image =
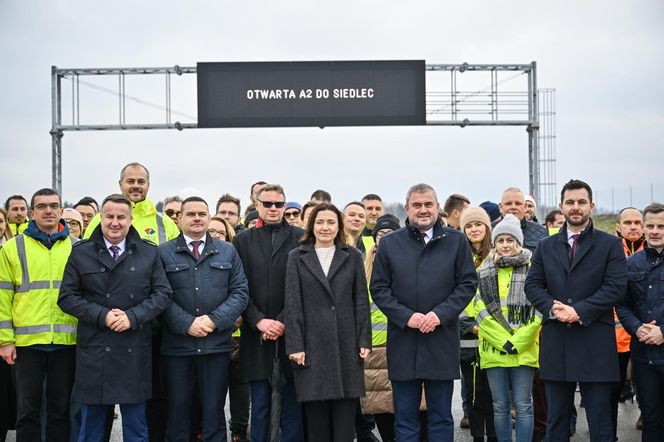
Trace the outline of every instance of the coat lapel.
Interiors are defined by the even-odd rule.
[[[341,246],[337,245],[335,249],[335,253],[327,276],[327,280],[331,281],[339,270],[341,269],[348,258],[350,254],[344,249],[347,249],[347,246]]]
[[[333,294],[328,279],[324,273],[315,251],[312,245],[308,244],[301,247],[301,256],[300,258],[304,265],[321,284],[325,289],[331,298],[333,298]]]
[[[581,240],[577,245],[577,247],[573,262],[572,262],[570,270],[574,269],[574,268],[579,262],[588,252],[592,245],[592,235],[586,235],[582,242]]]
[[[558,234],[557,243],[555,249],[557,258],[562,265],[565,271],[568,272],[570,269],[569,254],[569,246],[567,242],[567,234],[565,230],[561,230]]]
[[[288,236],[287,225],[289,225],[282,220],[282,225],[279,229],[273,244],[272,249],[271,257],[273,257],[284,244]]]

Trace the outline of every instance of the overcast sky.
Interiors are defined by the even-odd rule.
[[[51,187],[51,108],[50,67],[117,67],[192,66],[201,61],[266,61],[422,59],[429,63],[538,63],[538,88],[556,88],[557,186],[572,177],[584,179],[596,190],[598,203],[606,208],[628,206],[631,185],[634,205],[642,207],[650,201],[651,184],[655,200],[664,201],[664,3],[660,0],[626,1],[464,1],[244,1],[24,1],[0,0],[0,81],[2,85],[0,148],[3,166],[0,175],[0,199],[17,192],[29,196],[40,187]],[[145,164],[152,173],[149,197],[156,202],[166,196],[196,190],[212,204],[225,191],[241,197],[246,205],[249,185],[258,179],[283,184],[289,200],[305,201],[315,188],[327,189],[340,206],[369,192],[381,194],[387,202],[402,201],[408,186],[418,182],[432,183],[442,198],[451,193],[464,193],[475,203],[499,199],[501,190],[511,185],[528,189],[527,135],[524,127],[413,127],[211,129],[109,132],[66,132],[63,141],[63,197],[72,202],[87,194],[100,199],[116,190],[120,167],[135,160]],[[81,84],[81,122],[117,123],[117,97]],[[174,86],[174,109],[180,112],[173,120],[187,121],[186,115],[196,116],[194,76]],[[160,80],[127,82],[127,93],[148,103],[163,103]],[[151,107],[129,103],[127,119],[159,122],[162,114]],[[115,78],[99,86],[115,88]]]

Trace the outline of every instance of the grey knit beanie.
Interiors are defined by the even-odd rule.
[[[511,214],[507,214],[494,228],[492,234],[492,242],[494,246],[497,236],[506,234],[514,237],[521,247],[523,244],[523,233],[521,228],[521,224],[518,218]]]

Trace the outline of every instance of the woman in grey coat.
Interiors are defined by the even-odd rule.
[[[371,348],[370,315],[366,281],[360,251],[343,243],[342,214],[334,205],[323,203],[313,209],[301,246],[290,252],[287,269],[285,303],[286,352],[294,363],[294,376],[297,399],[303,403],[307,419],[308,440],[315,441],[351,442],[353,438],[355,411],[357,399],[365,394],[363,363]]]

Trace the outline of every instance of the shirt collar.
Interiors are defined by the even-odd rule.
[[[193,241],[195,240],[189,237],[185,234],[183,232],[183,237],[187,246],[192,248],[191,243]],[[199,240],[202,242],[203,246],[205,245],[207,235],[205,235]]]
[[[126,246],[126,238],[124,238],[120,243],[116,245],[119,249],[118,255],[120,255],[125,252]],[[104,236],[104,242],[106,247],[109,251],[109,253],[112,253],[109,248],[115,244],[110,243]]]

